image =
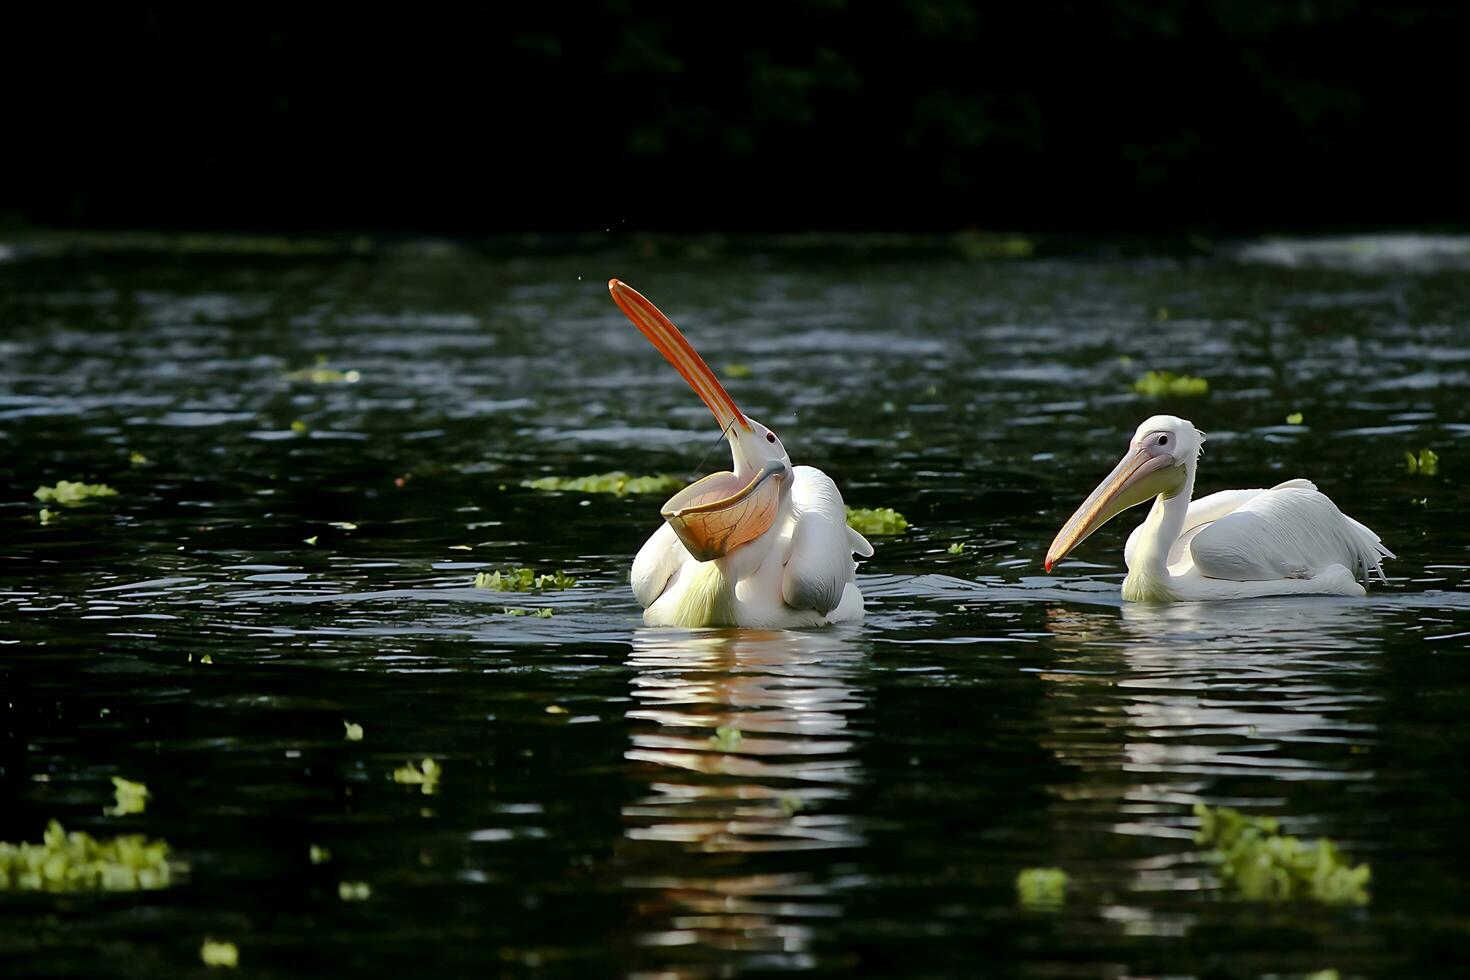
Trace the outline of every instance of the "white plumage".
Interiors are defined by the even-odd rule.
[[[866,558],[874,552],[864,537],[847,526],[845,505],[836,484],[821,470],[808,466],[794,466],[789,509],[767,533],[774,541],[756,563],[720,559],[701,563],[690,554],[668,524],[663,525],[648,539],[634,560],[630,581],[649,625],[730,626],[785,628],[823,625],[862,618],[864,602],[855,580],[854,552]]]
[[[1131,506],[1153,500],[1148,517],[1128,538],[1124,554],[1129,571],[1123,586],[1124,599],[1154,601],[1212,600],[1292,594],[1362,595],[1373,578],[1386,582],[1381,561],[1393,555],[1374,532],[1345,514],[1308,479],[1292,479],[1271,488],[1221,491],[1191,502],[1198,456],[1204,437],[1190,422],[1170,416],[1156,416],[1140,424],[1126,456],[1058,534],[1048,555],[1048,568],[1114,515]]]

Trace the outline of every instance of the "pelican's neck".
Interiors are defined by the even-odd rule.
[[[1125,598],[1137,600],[1170,600],[1173,594],[1173,577],[1168,568],[1168,559],[1171,548],[1183,532],[1195,483],[1196,461],[1192,459],[1185,464],[1185,478],[1177,492],[1172,495],[1161,494],[1156,497],[1147,518],[1140,528],[1138,541],[1123,588]]]

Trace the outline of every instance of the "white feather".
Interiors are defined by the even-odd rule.
[[[868,556],[873,552],[865,539],[847,526],[845,505],[836,484],[822,471],[808,466],[795,466],[793,479],[790,544],[786,554],[781,590],[783,601],[795,610],[811,609],[825,615],[839,605],[846,585],[853,580],[856,564],[851,557],[863,545]]]

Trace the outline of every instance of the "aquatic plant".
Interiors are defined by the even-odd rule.
[[[847,523],[855,530],[864,535],[873,536],[898,535],[904,533],[910,525],[904,516],[891,508],[857,508],[847,507]]]
[[[1303,424],[1304,418],[1303,413],[1298,411],[1288,414],[1285,420],[1287,424],[1295,426]]]
[[[752,374],[752,370],[749,365],[742,363],[728,363],[722,366],[721,371],[727,378],[736,379],[744,378],[748,377]]]
[[[714,735],[710,736],[708,740],[711,746],[722,751],[731,752],[736,751],[743,737],[742,733],[738,727],[730,726],[718,726]]]
[[[669,494],[685,487],[685,481],[675,476],[664,474],[636,476],[620,471],[576,477],[549,476],[523,482],[523,486],[536,490],[551,491],[611,494],[620,497],[630,494]]]
[[[522,567],[506,571],[484,572],[477,573],[473,583],[474,587],[504,592],[517,592],[571,589],[576,583],[576,579],[559,570],[551,574],[537,575],[532,568]]]
[[[118,776],[112,776],[111,780],[114,786],[115,796],[115,806],[104,808],[104,813],[114,816],[141,813],[145,811],[147,800],[151,795],[146,785],[140,782],[134,782]]]
[[[514,617],[519,617],[532,616],[536,618],[552,618],[554,611],[550,608],[542,608],[534,610],[521,608],[503,607],[503,614]]]
[[[1057,868],[1029,868],[1021,871],[1017,876],[1015,884],[1019,900],[1024,906],[1055,906],[1064,903],[1069,883],[1069,877],[1065,871]]]
[[[371,897],[371,888],[368,883],[359,881],[355,882],[344,881],[339,883],[338,890],[339,898],[343,901],[363,901]]]
[[[1272,901],[1304,899],[1330,904],[1365,904],[1369,899],[1365,888],[1372,874],[1368,863],[1352,866],[1329,838],[1306,842],[1280,833],[1278,821],[1270,817],[1251,817],[1231,808],[1195,804],[1194,812],[1201,822],[1195,841],[1212,849],[1206,855],[1228,885],[1245,899]]]
[[[207,966],[211,968],[223,967],[232,969],[238,967],[239,957],[238,949],[234,943],[223,941],[218,941],[205,937],[200,950],[201,961]]]
[[[948,545],[948,553],[952,555],[958,555],[964,552],[966,546],[964,542],[956,542]]]
[[[393,771],[393,778],[396,783],[408,785],[419,785],[424,795],[431,795],[437,792],[439,781],[442,775],[442,768],[433,758],[426,758],[417,766],[411,761]]]
[[[310,844],[308,852],[310,863],[314,865],[321,865],[331,860],[332,856],[332,852],[327,848],[323,846],[315,844]]]
[[[130,466],[140,466],[149,464],[151,461],[146,455],[139,451],[134,450],[129,453]]]
[[[39,521],[41,525],[47,525],[53,522],[59,515],[56,513],[44,507],[39,514]]]
[[[1132,387],[1135,392],[1148,397],[1157,398],[1168,396],[1198,396],[1206,394],[1209,389],[1208,380],[1190,375],[1178,374],[1168,371],[1148,371],[1145,375],[1134,382]]]
[[[168,887],[175,871],[185,870],[185,866],[169,860],[170,848],[165,840],[152,841],[141,835],[124,835],[101,841],[84,832],[67,832],[57,820],[51,820],[40,843],[22,842],[18,844],[0,841],[0,891],[33,891],[62,892],[151,890]]]
[[[343,720],[344,728],[345,729],[344,736],[346,740],[354,742],[362,741],[365,733],[362,725],[358,723]]]
[[[1427,448],[1420,450],[1417,456],[1411,452],[1405,452],[1406,468],[1409,473],[1425,476],[1432,476],[1437,475],[1439,458],[1436,452]]]
[[[355,369],[346,371],[320,366],[312,368],[305,368],[284,373],[283,376],[287,381],[308,382],[315,384],[333,384],[340,383],[355,384],[361,380],[361,373]]]
[[[117,495],[117,491],[105,484],[87,484],[80,482],[62,480],[52,487],[43,486],[34,491],[34,497],[44,503],[54,503],[65,506],[75,506],[93,498]]]

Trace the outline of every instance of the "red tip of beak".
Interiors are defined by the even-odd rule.
[[[1044,562],[1046,572],[1050,573],[1052,570],[1052,561],[1048,560]]]
[[[611,290],[615,288],[620,284],[620,280],[613,278],[608,281],[608,288]]]

